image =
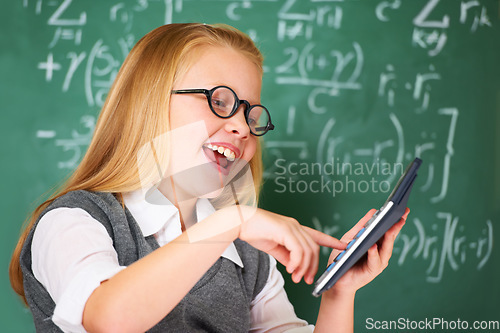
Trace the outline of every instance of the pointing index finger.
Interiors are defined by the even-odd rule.
[[[302,226],[305,230],[318,245],[324,246],[341,250],[345,249],[347,245],[346,243],[339,240],[331,236],[319,231],[312,228],[306,226]]]

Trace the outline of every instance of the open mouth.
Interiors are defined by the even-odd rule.
[[[228,175],[231,166],[235,160],[237,154],[229,148],[212,144],[203,144],[203,150],[208,159],[214,163],[215,163],[219,171],[225,175]]]

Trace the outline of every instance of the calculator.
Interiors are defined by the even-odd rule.
[[[330,288],[366,253],[371,246],[380,240],[383,236],[404,214],[413,184],[417,176],[417,172],[423,161],[416,157],[407,167],[386,201],[380,209],[376,211],[370,219],[356,235],[353,240],[349,242],[345,250],[338,254],[334,260],[316,282],[312,294],[317,297]]]

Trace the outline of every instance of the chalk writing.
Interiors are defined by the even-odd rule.
[[[336,29],[340,29],[342,22],[343,11],[340,6],[320,5],[310,9],[308,12],[294,11],[294,5],[299,2],[296,0],[287,0],[278,12],[278,27],[277,31],[278,41],[290,40],[294,40],[300,37],[304,38],[306,40],[311,40],[314,35],[314,30],[316,27]]]
[[[266,57],[264,83],[269,85],[274,95],[261,103],[269,106],[277,129],[263,139],[267,163],[264,173],[268,192],[275,190],[274,180],[281,177],[294,180],[293,194],[316,197],[327,194],[316,189],[338,190],[332,182],[347,174],[360,184],[364,176],[376,177],[378,184],[394,184],[401,173],[401,167],[418,155],[424,160],[414,191],[421,194],[432,219],[412,216],[398,240],[395,255],[399,265],[406,265],[410,260],[426,262],[427,268],[424,278],[431,283],[438,283],[463,267],[473,267],[479,270],[491,261],[494,218],[470,222],[460,216],[460,208],[455,212],[445,208],[456,185],[452,174],[460,155],[460,147],[456,139],[465,126],[467,113],[474,112],[451,100],[443,104],[444,88],[450,84],[450,71],[443,59],[460,37],[469,42],[495,26],[496,20],[488,3],[478,0],[448,2],[444,0],[425,0],[411,3],[405,0],[378,0],[355,7],[357,2],[337,0],[266,0],[220,1],[156,0],[114,1],[101,7],[99,11],[73,0],[23,0],[21,5],[27,16],[43,22],[39,29],[45,29],[42,42],[43,47],[31,64],[34,73],[45,85],[53,87],[66,96],[75,96],[75,106],[63,109],[73,121],[68,130],[42,121],[31,135],[62,154],[53,164],[59,169],[74,169],[91,139],[96,116],[103,104],[121,64],[141,33],[145,21],[152,27],[167,23],[184,21],[199,11],[204,11],[203,22],[229,22],[247,33],[263,50]],[[334,236],[339,236],[341,207],[329,221],[322,223],[320,213],[303,222]],[[311,166],[322,168],[331,165],[335,173],[308,175]],[[309,191],[302,191],[300,180],[309,179],[309,184],[317,184],[321,176],[321,187],[308,187]],[[396,44],[406,50],[403,56],[397,53]],[[362,166],[363,172],[352,171],[353,166]],[[406,29],[404,34],[392,34],[397,29]],[[283,191],[284,195],[292,194],[291,189]],[[367,195],[375,191],[358,191]],[[330,250],[324,249],[322,253],[327,256]],[[391,39],[391,47],[384,40]],[[266,24],[259,23],[264,16]]]
[[[481,270],[491,258],[494,238],[492,220],[487,220],[480,224],[474,223],[472,228],[450,212],[436,212],[436,220],[423,222],[421,218],[415,217],[409,217],[405,226],[397,237],[394,247],[394,259],[399,266],[404,266],[409,259],[422,261],[428,264],[425,274],[425,281],[432,283],[438,283],[446,279],[445,269],[449,267],[454,271],[458,271],[462,268],[472,268],[476,270]],[[312,216],[312,224],[316,229],[340,239],[339,233],[341,229],[338,223],[341,215],[336,214],[332,222],[322,224],[318,217]],[[329,255],[330,249],[322,248],[322,255]]]
[[[75,17],[69,18],[64,15],[66,11],[71,4],[73,0],[63,0],[62,2],[48,19],[48,25],[61,26],[82,26],[86,24],[87,20],[87,16],[85,11],[80,13],[79,17]],[[49,2],[49,6],[53,3]]]
[[[401,1],[399,0],[398,0],[391,1],[384,1],[378,4],[376,8],[376,17],[381,21],[386,22],[390,21],[390,18],[388,12],[391,10],[395,11],[393,10],[399,9],[401,5]]]
[[[437,56],[444,48],[448,38],[447,30],[449,29],[451,20],[450,16],[446,14],[442,16],[440,20],[436,19],[430,19],[434,10],[439,6],[440,0],[429,0],[426,4],[413,20],[415,27],[412,36],[412,41],[414,45],[428,50],[428,56]],[[487,13],[486,7],[482,6],[478,1],[474,0],[472,1],[466,1],[456,2],[456,6],[460,6],[460,12],[459,23],[464,24],[469,22],[468,16],[473,16],[470,31],[475,32],[480,27],[486,26],[491,27],[491,23]]]
[[[48,83],[49,82],[51,81],[53,76],[53,72],[61,69],[61,64],[57,63],[54,62],[52,53],[49,53],[45,62],[42,62],[38,64],[38,69],[45,70],[45,79]]]
[[[93,106],[96,105],[100,107],[104,104],[105,97],[118,71],[121,62],[113,56],[110,51],[110,47],[104,44],[103,40],[98,40],[93,47],[89,55],[85,72],[85,92],[89,106]]]
[[[491,27],[492,25],[489,17],[487,13],[487,8],[478,1],[474,0],[472,1],[462,1],[460,7],[460,18],[459,20],[461,24],[466,24],[470,21],[470,17],[472,17],[472,21],[470,29],[471,32],[474,32],[480,27],[486,26]]]
[[[316,47],[315,43],[309,43],[301,50],[294,47],[287,48],[283,51],[287,56],[287,60],[276,67],[276,73],[279,74],[276,78],[276,84],[288,84],[327,88],[335,90],[342,89],[353,89],[357,90],[361,89],[361,85],[358,81],[360,75],[363,67],[364,56],[361,46],[355,42],[352,45],[352,51],[344,52],[337,50],[332,50],[327,53],[315,54],[314,51]],[[311,77],[311,73],[322,73],[329,68],[331,74],[328,79],[324,79],[324,74],[319,78]],[[290,73],[291,75],[284,75]]]
[[[436,68],[431,64],[428,68],[428,72],[417,72],[414,77],[409,81],[402,83],[398,76],[396,69],[391,63],[386,66],[386,71],[382,72],[379,77],[378,96],[387,100],[387,106],[393,107],[397,106],[396,99],[398,96],[406,91],[410,92],[414,101],[419,103],[415,105],[415,110],[417,113],[421,113],[429,109],[431,97],[432,83],[434,81],[440,81],[442,78],[440,73],[436,72]]]
[[[424,223],[418,218],[410,218],[396,241],[394,251],[398,254],[397,261],[399,266],[403,265],[408,258],[421,259],[429,263],[426,272],[426,281],[436,283],[443,281],[445,268],[449,267],[455,272],[467,264],[471,265],[477,270],[481,270],[491,257],[493,246],[493,224],[490,219],[481,224],[473,223],[474,229],[462,222],[459,217],[449,212],[437,212],[435,222],[428,221]],[[416,228],[416,234],[409,234],[407,230],[412,225]]]
[[[47,140],[54,139],[55,146],[60,148],[65,152],[65,156],[70,155],[69,158],[64,159],[57,162],[57,168],[62,169],[74,169],[77,165],[83,155],[82,154],[90,142],[95,126],[95,117],[91,116],[82,116],[80,122],[85,131],[82,133],[74,129],[71,132],[71,138],[60,138],[58,134],[55,130],[38,130],[36,133],[36,137],[43,140]]]

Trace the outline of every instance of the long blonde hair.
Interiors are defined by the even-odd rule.
[[[241,53],[257,65],[261,73],[263,60],[262,54],[247,35],[227,25],[210,25],[191,23],[187,24],[172,24],[159,27],[150,32],[138,41],[125,60],[110,90],[97,122],[94,134],[84,157],[72,175],[60,189],[46,201],[36,208],[28,220],[15,249],[10,263],[9,274],[12,287],[25,301],[22,273],[20,266],[20,254],[26,239],[41,213],[57,198],[71,191],[82,190],[122,193],[141,188],[141,180],[138,173],[137,163],[141,148],[169,129],[169,115],[168,108],[172,86],[186,72],[193,60],[193,56],[200,47],[211,46],[229,47]],[[251,169],[255,189],[255,193],[259,193],[262,177],[262,168],[261,146],[258,142],[256,152],[249,164]],[[165,162],[167,156],[159,156],[160,161]]]

